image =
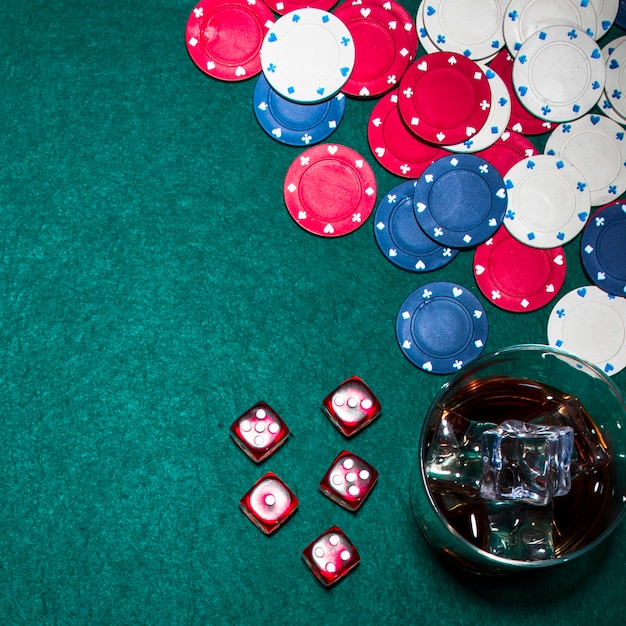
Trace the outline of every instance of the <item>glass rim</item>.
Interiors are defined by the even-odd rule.
[[[587,545],[569,554],[539,561],[525,561],[502,557],[483,550],[466,539],[451,526],[435,502],[425,474],[425,458],[422,442],[429,427],[428,420],[424,420],[420,434],[419,457],[419,476],[430,506],[436,517],[445,529],[449,533],[470,552],[482,560],[509,570],[524,570],[543,569],[565,563],[590,552],[611,535],[626,515],[626,500],[623,500],[621,509],[609,526]],[[556,347],[542,344],[530,343],[526,344],[516,344],[482,355],[460,370],[443,384],[429,407],[428,411],[438,404],[445,393],[452,385],[467,376],[469,372],[476,369],[500,356],[512,355],[526,351],[535,352],[545,352],[552,355],[563,356],[578,363],[585,368],[590,369],[594,376],[601,379],[607,386],[626,414],[626,401],[618,388],[602,370],[593,364],[572,353]]]
[[[431,406],[437,402],[446,390],[460,379],[467,376],[468,372],[472,371],[499,356],[518,353],[526,351],[537,352],[546,352],[547,354],[558,355],[577,362],[583,368],[591,370],[594,376],[601,379],[611,391],[626,413],[626,400],[621,392],[609,376],[596,365],[588,361],[573,353],[557,347],[544,344],[532,343],[525,343],[508,346],[492,352],[481,355],[460,370],[445,382],[440,388],[435,399]]]

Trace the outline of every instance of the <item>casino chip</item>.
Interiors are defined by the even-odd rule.
[[[304,146],[318,143],[329,137],[336,129],[344,115],[346,104],[346,98],[341,92],[329,100],[317,103],[307,104],[296,103],[286,99],[272,89],[263,74],[260,74],[256,83],[253,96],[254,113],[260,125],[267,134],[283,144],[294,146]]]
[[[590,195],[587,184],[578,169],[569,162],[550,155],[537,155],[519,162],[511,168],[504,178],[508,193],[508,208],[504,220],[504,224],[513,237],[530,246],[540,248],[552,248],[560,246],[571,240],[581,232],[589,217],[590,209]]]
[[[475,246],[491,237],[501,224],[507,207],[507,194],[503,179],[494,166],[479,157],[459,154],[452,156],[440,158],[427,168],[417,182],[414,195],[414,208],[418,222],[426,234],[441,245],[463,249]]]
[[[607,71],[605,89],[607,98],[615,111],[622,117],[626,117],[626,42],[620,42],[610,54],[606,66]]]
[[[609,59],[610,55],[619,44],[626,40],[626,35],[622,35],[624,36],[617,37],[609,42],[601,49],[604,61],[607,63]]]
[[[609,30],[613,24],[617,16],[619,8],[619,0],[590,0],[590,4],[593,6],[596,17],[596,24],[595,37],[597,40],[604,36]]]
[[[342,89],[344,93],[358,97],[368,97],[377,96],[395,87],[411,62],[411,43],[408,32],[398,25],[398,21],[390,18],[389,11],[368,2],[357,5],[347,3],[341,4],[333,14],[343,22],[351,33],[355,48],[355,60],[353,70]]]
[[[447,154],[444,148],[423,141],[409,131],[403,123],[398,110],[398,89],[381,97],[372,110],[368,123],[368,143],[375,158],[384,168],[393,173],[404,178],[418,178],[427,166],[439,158]]]
[[[618,11],[617,15],[615,19],[615,24],[621,28],[626,30],[626,0],[619,0],[619,4]]]
[[[430,36],[425,26],[424,19],[424,11],[426,2],[421,2],[418,7],[415,20],[416,22],[416,28],[418,36],[418,41],[426,53],[428,54],[440,51],[439,49]]]
[[[448,282],[434,282],[422,286],[409,295],[401,307],[396,320],[396,333],[398,342],[403,352],[410,362],[425,371],[440,374],[449,374],[457,371],[480,355],[484,348],[488,334],[488,322],[485,310],[479,300],[467,289],[460,285]]]
[[[244,80],[261,72],[259,54],[266,31],[274,23],[274,16],[270,9],[262,2],[250,2],[246,0],[229,0],[228,4],[215,0],[201,0],[194,8],[189,16],[186,27],[186,45],[191,58],[202,71],[215,78],[227,81],[235,81]]]
[[[616,122],[607,117],[595,114],[589,114],[572,122],[560,125],[551,134],[546,143],[544,152],[561,158],[568,161],[578,168],[588,185],[592,206],[598,206],[607,203],[621,195],[626,189],[626,145],[624,129]]]
[[[528,312],[536,310],[544,306],[554,299],[564,283],[566,272],[566,257],[562,247],[547,250],[530,247],[513,238],[504,227],[500,227],[494,236],[476,248],[474,256],[474,274],[478,287],[487,299],[499,308],[514,312]]]
[[[278,14],[283,15],[287,13],[305,8],[314,8],[326,11],[329,11],[337,4],[338,0],[268,0],[266,3]]]
[[[481,60],[491,56],[504,46],[503,19],[509,0],[431,0],[423,3],[422,16],[425,29],[434,43],[443,51],[457,52],[473,60]]]
[[[531,36],[539,31],[555,25],[560,25],[568,29],[575,28],[594,38],[597,22],[596,13],[591,3],[587,0],[511,0],[508,4],[503,26],[504,36],[506,45],[512,56],[516,56],[522,46]]]
[[[396,21],[396,28],[400,28],[406,32],[409,38],[410,60],[414,59],[417,52],[418,42],[418,36],[415,23],[410,13],[404,7],[404,6],[395,0],[367,0],[367,5],[372,5],[379,6],[388,11],[391,20]],[[359,4],[362,0],[353,0],[353,4]]]
[[[550,26],[530,36],[520,49],[513,65],[512,79],[517,94],[523,105],[537,117],[554,122],[563,122],[577,119],[586,113],[598,102],[605,84],[607,74],[601,51],[594,40],[584,32],[567,26]]]
[[[583,230],[581,241],[581,259],[583,267],[591,280],[596,286],[607,292],[617,296],[626,297],[626,201],[622,200],[610,204],[603,207],[593,215]]]
[[[440,246],[424,233],[416,220],[413,208],[413,197],[416,181],[406,181],[391,189],[381,201],[376,211],[374,219],[374,230],[376,241],[381,251],[391,263],[405,270],[413,272],[426,272],[441,268],[457,256],[458,250]]]
[[[376,183],[373,171],[365,159],[351,148],[335,144],[320,144],[306,150],[292,163],[287,172],[284,184],[284,197],[287,210],[296,223],[309,232],[324,237],[335,237],[347,234],[357,229],[365,223],[374,208],[376,200]]]
[[[626,118],[621,116],[612,106],[607,96],[606,91],[604,91],[598,105],[601,109],[604,115],[615,121],[623,126],[626,126]]]
[[[608,98],[606,91],[606,82],[605,84],[605,88],[598,104],[604,114],[611,119],[622,125],[626,125],[626,118],[620,115],[612,106]],[[602,48],[602,53],[605,64],[608,63],[610,55],[613,51],[615,47],[626,40],[626,35],[624,36],[618,37],[612,40]]]
[[[440,145],[444,144],[449,145],[459,143],[474,135],[487,121],[491,100],[491,90],[487,79],[482,69],[477,63],[458,54],[446,52],[437,52],[422,56],[409,66],[400,83],[399,109],[401,117],[413,133],[424,140]]]
[[[551,130],[554,126],[551,122],[541,119],[535,116],[524,107],[520,101],[513,85],[512,75],[514,59],[506,49],[502,49],[494,58],[489,65],[502,79],[505,83],[511,96],[511,114],[508,126],[513,131],[527,135],[539,135]]]
[[[297,102],[308,103],[317,102],[331,98],[343,87],[352,72],[355,61],[355,48],[353,39],[347,27],[333,14],[314,8],[306,8],[290,12],[280,17],[265,36],[260,50],[261,68],[272,88],[286,98]]]
[[[549,344],[565,350],[597,366],[608,375],[614,375],[626,366],[626,299],[608,294],[594,285],[580,287],[569,292],[556,302],[549,316],[547,332]]]
[[[475,156],[479,157],[494,165],[503,178],[506,175],[513,165],[526,158],[533,156],[536,152],[533,144],[528,138],[521,134],[507,129],[494,144],[486,149],[475,153]]]
[[[490,85],[492,98],[487,120],[483,127],[478,130],[476,134],[459,144],[446,146],[448,150],[461,153],[474,153],[485,149],[494,144],[502,134],[508,125],[511,114],[511,96],[506,85],[492,68],[483,68]]]
[[[421,2],[416,12],[415,20],[418,36],[418,40],[422,45],[426,53],[430,53],[447,50],[446,41],[445,36],[439,37],[432,37],[425,25],[424,15],[429,6],[427,2]],[[501,46],[500,42],[504,42],[502,38],[498,41],[492,41],[494,53],[493,51],[486,57],[479,59],[482,64],[487,63],[493,59],[498,53],[497,51]],[[464,55],[475,60],[474,55]],[[464,50],[467,52],[468,50],[465,46]]]

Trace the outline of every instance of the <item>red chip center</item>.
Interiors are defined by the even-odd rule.
[[[334,237],[344,235],[354,231],[365,223],[373,210],[376,198],[376,183],[373,171],[367,162],[360,154],[345,146],[330,144],[322,144],[308,149],[295,160],[290,167],[285,178],[284,198],[287,209],[292,218],[303,228],[311,233],[326,237]]]
[[[417,116],[432,127],[445,130],[465,125],[472,117],[478,104],[474,87],[470,78],[451,67],[443,67],[432,69],[423,75],[415,88],[413,102]]]
[[[258,54],[263,40],[263,34],[257,17],[245,8],[230,4],[223,4],[211,14],[203,26],[201,32],[201,41],[208,55],[223,65],[246,63]]]
[[[350,77],[351,81],[366,82],[384,76],[393,65],[395,58],[395,44],[389,32],[380,24],[372,20],[358,20],[346,23],[355,43],[355,63]]]
[[[544,291],[545,285],[549,283],[552,263],[548,251],[531,248],[520,243],[516,240],[506,239],[493,245],[488,270],[497,288],[503,292],[512,296],[525,297]]]
[[[301,177],[298,191],[300,202],[311,217],[320,221],[338,222],[350,217],[353,213],[357,212],[363,193],[360,181],[352,168],[341,162],[334,160],[323,160],[310,166]]]

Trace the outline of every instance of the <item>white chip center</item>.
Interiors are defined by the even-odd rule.
[[[495,38],[502,37],[502,17],[498,0],[453,0],[440,3],[441,22],[445,25],[446,33],[457,41],[469,44]]]
[[[574,192],[570,184],[555,172],[546,171],[542,172],[535,172],[520,183],[515,190],[515,205],[523,207],[523,215],[519,216],[523,224],[531,230],[537,232],[550,232],[559,230],[570,221],[576,206]]]
[[[533,55],[529,72],[532,89],[547,103],[554,106],[577,103],[588,89],[591,82],[591,72],[588,59],[579,47],[565,42],[556,42],[546,45]]]
[[[582,28],[580,14],[573,2],[544,2],[541,0],[530,0],[522,10],[520,15],[517,19],[519,32],[521,36],[521,41],[524,42],[540,28],[544,28],[555,25],[567,25],[574,26],[578,28]]]
[[[590,129],[576,134],[566,141],[560,151],[560,156],[572,163],[580,170],[589,186],[591,192],[600,192],[619,177],[623,164],[618,145],[608,136]]]
[[[336,41],[332,34],[322,27],[311,24],[302,26],[285,34],[277,58],[279,68],[286,81],[296,86],[301,84],[322,83],[336,72],[340,57]]]
[[[611,362],[626,342],[624,323],[618,311],[601,302],[583,302],[569,312],[564,321],[563,330],[563,336],[568,350],[594,363]]]

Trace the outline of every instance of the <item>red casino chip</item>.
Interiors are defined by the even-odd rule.
[[[502,177],[504,178],[512,166],[521,161],[536,154],[536,149],[532,142],[526,137],[512,130],[506,130],[494,144],[484,150],[474,153],[475,155],[484,159],[494,165]]]
[[[319,144],[305,151],[292,163],[287,172],[284,184],[284,197],[287,210],[295,222],[308,232],[325,237],[337,237],[354,231],[364,224],[372,212],[376,202],[376,181],[371,167],[359,153],[345,146],[334,144]]]
[[[414,18],[400,3],[393,0],[369,0],[369,4],[374,4],[381,7],[390,13],[397,22],[397,27],[402,29],[409,35],[410,49],[410,60],[414,59],[416,55],[418,47],[418,35]]]
[[[386,169],[394,174],[406,178],[418,178],[431,163],[448,153],[444,148],[424,142],[408,130],[402,120],[398,108],[398,91],[396,90],[383,96],[377,103],[372,111],[368,123],[368,140],[371,151],[378,162]]]
[[[474,274],[478,287],[486,298],[497,307],[512,312],[527,312],[536,310],[546,305],[554,299],[563,285],[566,273],[566,257],[562,247],[543,249],[530,247],[513,238],[504,227],[500,227],[493,237],[477,247],[474,256]]]
[[[410,130],[417,136],[426,141],[441,145],[450,145],[461,143],[478,132],[484,125],[487,120],[491,103],[491,89],[485,74],[477,63],[459,54],[448,52],[434,52],[421,57],[409,66],[400,83],[399,108],[402,119]]]
[[[266,4],[279,14],[284,15],[289,12],[305,8],[315,8],[326,11],[329,11],[337,4],[338,0],[267,0]]]
[[[508,88],[511,95],[511,113],[508,128],[522,134],[529,135],[537,135],[545,133],[554,128],[555,124],[548,121],[537,118],[522,105],[517,95],[512,79],[513,63],[514,59],[510,55],[507,49],[505,48],[499,52],[489,64],[489,67],[499,74]]]
[[[201,0],[194,8],[189,16],[186,27],[186,43],[189,54],[196,65],[209,76],[226,81],[237,81],[244,80],[261,72],[261,66],[259,53],[267,30],[274,23],[274,16],[269,7],[259,0],[228,0],[224,3],[217,0]]]
[[[351,74],[342,90],[346,94],[358,97],[370,97],[382,94],[397,86],[411,61],[411,44],[408,33],[401,26],[396,19],[390,19],[389,11],[368,2],[357,5],[346,3],[340,5],[333,14],[346,25],[352,36],[355,47],[355,63]]]

